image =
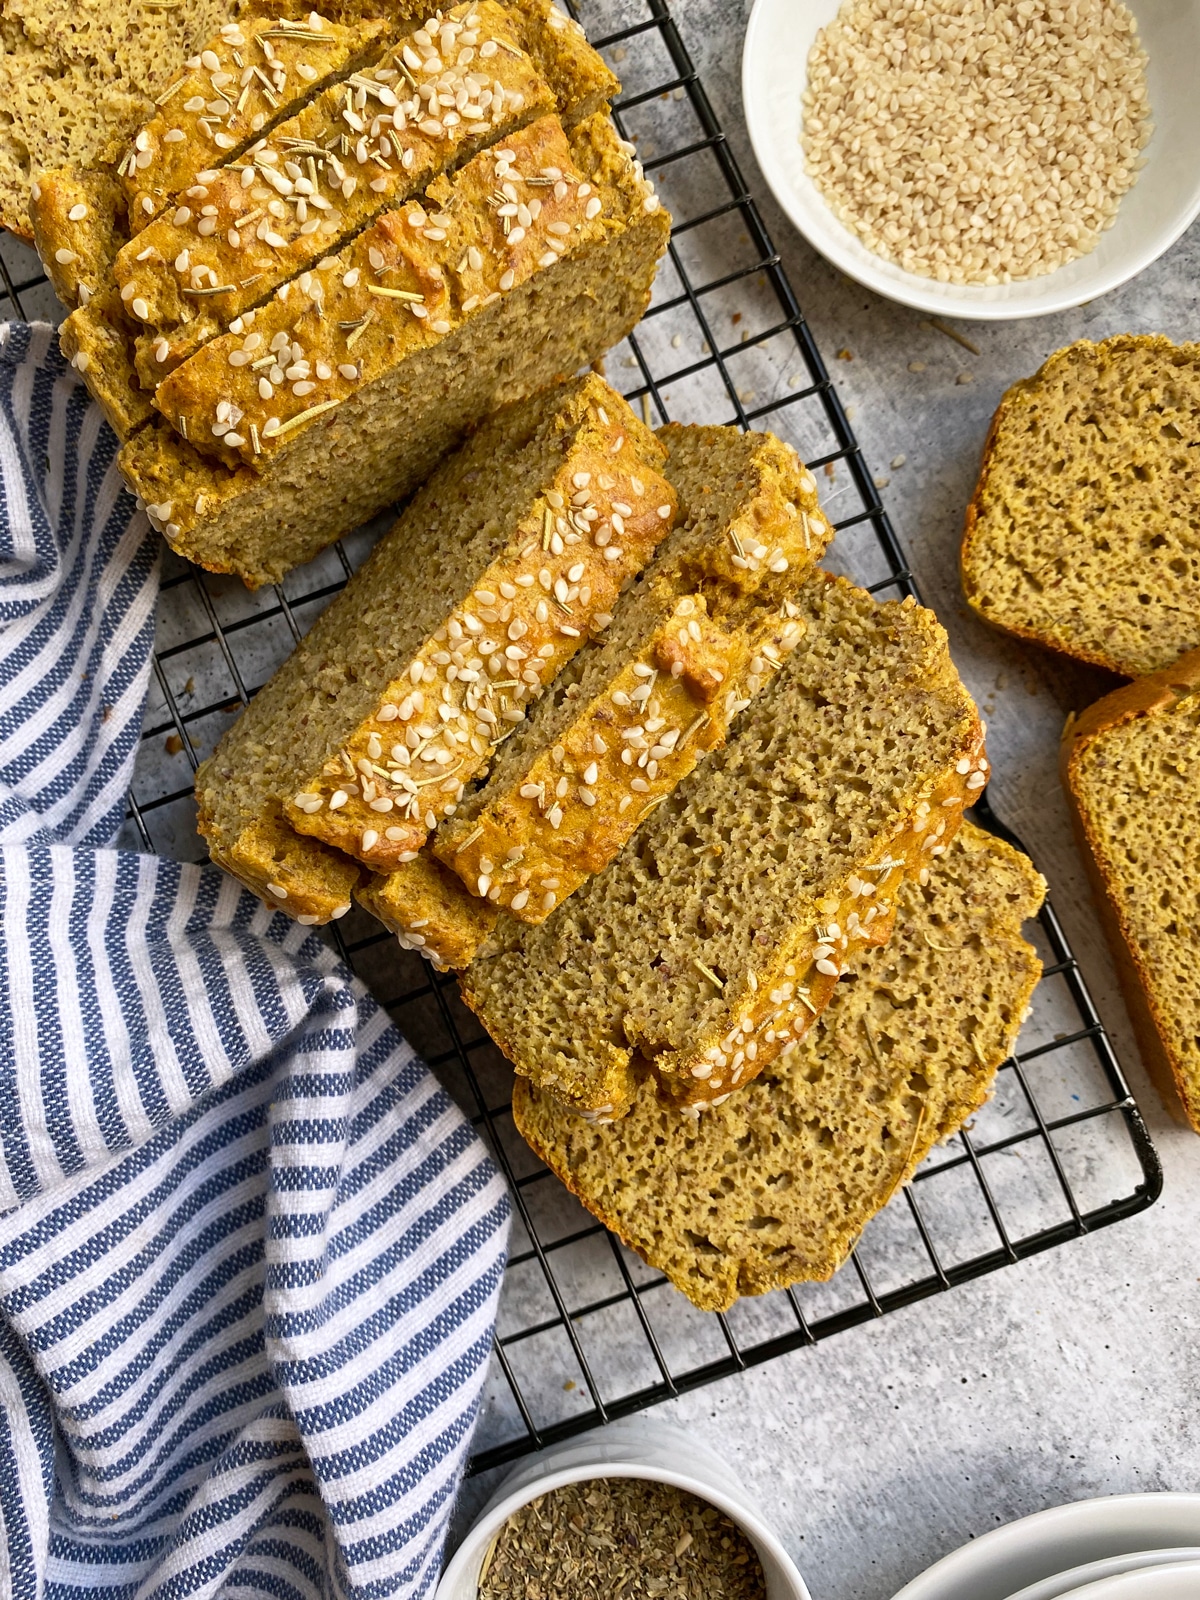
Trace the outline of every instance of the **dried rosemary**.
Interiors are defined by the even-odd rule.
[[[527,1504],[502,1527],[485,1559],[478,1588],[479,1600],[765,1600],[766,1588],[761,1566],[752,1544],[730,1519],[704,1500],[671,1486],[635,1479],[598,1479],[558,1489]]]

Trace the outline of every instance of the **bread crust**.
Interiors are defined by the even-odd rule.
[[[355,899],[397,937],[400,947],[418,952],[439,971],[462,970],[475,958],[490,937],[500,914],[487,902],[470,896],[456,875],[441,865],[425,848],[412,861],[383,876],[371,875],[355,890]]]
[[[1076,837],[1082,853],[1144,1062],[1168,1110],[1178,1121],[1200,1133],[1200,1084],[1190,1084],[1185,1067],[1172,1048],[1170,1031],[1147,964],[1124,906],[1116,877],[1105,863],[1102,837],[1090,819],[1081,777],[1081,765],[1088,747],[1121,726],[1171,710],[1182,699],[1200,690],[1200,648],[1184,654],[1174,665],[1123,686],[1066,723],[1060,751],[1060,770]]]

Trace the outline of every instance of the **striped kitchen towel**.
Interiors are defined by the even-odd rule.
[[[123,817],[150,665],[157,583],[158,542],[115,474],[115,439],[60,356],[50,329],[12,324],[0,331],[0,1594],[15,1600],[414,1597],[431,1593],[488,1363],[508,1227],[508,1197],[482,1145],[430,1073],[318,936],[263,906],[221,873],[112,848]]]

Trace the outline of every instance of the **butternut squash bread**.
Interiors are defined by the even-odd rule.
[[[739,1297],[833,1276],[869,1220],[914,1173],[934,1145],[951,1137],[988,1097],[996,1070],[1011,1051],[1042,965],[1021,934],[1021,922],[1040,906],[1045,885],[1024,855],[966,822],[935,869],[900,885],[894,931],[888,946],[862,952],[810,1032],[735,1096],[694,1120],[658,1099],[651,1079],[640,1086],[629,1114],[614,1126],[596,1127],[571,1114],[551,1095],[518,1077],[513,1094],[513,1121],[532,1149],[592,1212],[702,1310],[727,1310]]]
[[[378,64],[327,90],[234,161],[184,192],[175,211],[159,218],[120,251],[113,274],[128,312],[141,325],[137,369],[148,387],[246,310],[263,303],[279,288],[330,255],[385,212],[424,192],[440,173],[453,171],[481,149],[558,110],[553,93],[517,40],[517,30],[495,0],[471,0],[448,15],[445,29],[456,37],[436,46],[423,28],[396,43]],[[457,55],[472,57],[459,67]]]
[[[360,870],[327,845],[351,846],[358,857],[390,869],[411,858],[436,822],[553,673],[580,647],[593,620],[603,621],[622,582],[639,569],[670,525],[674,496],[654,469],[664,454],[652,435],[602,379],[589,375],[500,412],[430,478],[360,570],[222,739],[195,778],[200,825],[218,864],[232,864],[245,882],[295,915],[322,917]],[[564,538],[546,527],[547,496],[603,468],[619,496],[636,474],[645,486],[620,546],[570,529]],[[287,823],[289,875],[266,879],[249,868],[245,839]],[[553,592],[560,576],[568,586],[570,610],[538,623],[535,597]],[[328,887],[331,856],[340,864],[335,887]],[[599,518],[606,504],[603,492],[592,497]]]
[[[63,346],[122,438],[150,417],[150,394],[187,349],[223,331],[233,312],[218,317],[205,297],[193,297],[188,335],[176,344],[157,336],[141,340],[113,281],[114,262],[131,235],[126,212],[127,197],[138,231],[172,196],[193,200],[194,224],[210,234],[218,231],[198,188],[221,183],[221,170],[234,162],[229,181],[240,179],[246,147],[303,109],[304,132],[313,133],[313,101],[330,76],[348,79],[356,102],[375,91],[390,94],[390,82],[407,83],[402,47],[428,49],[458,25],[453,13],[428,20],[424,29],[414,28],[424,13],[409,2],[390,7],[387,23],[359,15],[355,6],[325,7],[341,24],[312,11],[293,20],[277,15],[229,23],[199,51],[159,97],[164,109],[95,169],[66,167],[38,175],[31,210],[37,245],[63,304],[85,308],[64,325]],[[503,12],[488,2],[486,15],[503,21],[549,86],[550,102],[571,124],[604,108],[620,85],[578,28],[545,0],[510,0]],[[391,37],[399,36],[400,67],[381,67],[382,79],[356,71],[376,58],[385,47],[384,26]],[[219,98],[231,85],[211,83],[236,70],[240,88],[232,103]],[[323,76],[306,54],[345,58]],[[378,212],[388,198],[364,185],[361,193]],[[471,47],[460,40],[455,66],[468,69]],[[311,33],[340,39],[336,51],[309,37]],[[195,92],[198,84],[219,97],[207,101]],[[154,195],[141,184],[152,168]],[[277,194],[267,204],[288,211]],[[327,202],[318,194],[311,204],[314,211]],[[262,281],[261,298],[268,298],[271,285]],[[247,66],[248,51],[262,62]]]
[[[446,259],[444,280],[462,318],[450,333],[405,355],[395,366],[297,430],[293,444],[275,453],[270,473],[226,467],[187,444],[164,420],[129,439],[118,460],[126,479],[176,550],[212,570],[238,573],[251,587],[273,580],[414,489],[483,416],[595,360],[634,326],[649,300],[654,274],[669,235],[669,219],[606,115],[586,119],[566,135],[571,169],[595,191],[583,204],[599,198],[603,232],[569,248],[508,291],[497,289],[465,309],[477,291],[458,289],[457,259]],[[539,173],[551,148],[564,160],[560,133],[547,119],[508,141],[519,171]],[[407,303],[373,296],[375,317],[366,330],[374,340],[409,328],[414,320]],[[356,357],[348,342],[355,329],[329,329],[320,346],[305,353],[315,371],[319,360],[332,370]],[[440,190],[435,204],[450,210],[461,171]],[[480,270],[503,280],[502,258],[488,257]],[[485,151],[475,161],[491,165],[495,158]],[[430,254],[446,242],[424,240]]]
[[[340,252],[282,289],[271,303],[236,320],[229,333],[213,339],[159,384],[153,403],[183,438],[234,468],[240,463],[267,472],[281,452],[303,448],[303,434],[326,412],[461,327],[491,295],[513,291],[568,250],[596,243],[605,235],[605,215],[590,186],[574,168],[562,124],[553,117],[540,120],[509,139],[502,149],[484,151],[453,177],[441,177],[423,198],[386,213]],[[560,174],[524,227],[509,227],[508,206],[497,206],[497,192],[538,194],[539,166]]]
[[[1200,355],[1200,343],[1178,345],[1159,335],[1122,335],[1096,344],[1084,339],[1055,353],[1032,378],[1016,383],[1001,400],[986,443],[978,484],[968,510],[960,557],[967,601],[984,620],[1020,638],[1129,677],[1157,672],[1200,644]]]
[[[817,571],[795,595],[804,636],[741,717],[729,743],[709,755],[646,819],[618,856],[536,928],[505,920],[503,949],[475,960],[460,980],[462,994],[516,1070],[578,1111],[603,1119],[624,1115],[642,1074],[652,1073],[666,1098],[696,1107],[717,1102],[762,1071],[825,1008],[840,974],[865,945],[886,941],[899,882],[945,853],[967,803],[986,783],[982,725],[949,659],[944,630],[912,601],[882,605],[845,580]]]
[[[85,171],[101,164],[113,142],[132,137],[140,123],[154,113],[154,101],[178,66],[235,17],[234,0],[179,0],[179,4],[148,6],[137,0],[106,0],[103,5],[80,6],[71,0],[31,0],[25,4],[5,6],[0,44],[0,223],[24,238],[33,238],[28,209],[30,180],[36,173],[69,165]]]
[[[229,24],[177,73],[156,100],[157,113],[142,126],[115,165],[117,177],[122,182],[129,231],[136,236],[180,192],[199,181],[201,170],[222,167],[242,154],[250,144],[296,112],[312,95],[366,67],[382,53],[388,29],[382,19],[365,19],[346,25],[330,21],[314,10],[302,19],[251,16]]]
[[[486,783],[466,797],[434,837],[433,852],[473,892],[534,925],[617,853],[646,813],[689,772],[704,753],[724,742],[731,723],[798,640],[803,627],[789,598],[833,534],[818,508],[815,482],[790,449],[771,436],[728,428],[668,426],[658,434],[668,450],[666,474],[678,494],[682,519],[630,592],[623,596],[606,636],[585,649],[501,750]]]
[[[1144,1060],[1169,1110],[1200,1133],[1200,1004],[1195,977],[1200,960],[1200,837],[1196,826],[1195,775],[1200,766],[1200,650],[1192,650],[1170,666],[1107,695],[1066,726],[1062,750],[1063,777],[1079,843],[1090,874]]]

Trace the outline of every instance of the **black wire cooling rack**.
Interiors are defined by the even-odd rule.
[[[511,1124],[509,1068],[459,1000],[456,988],[355,911],[332,930],[342,952],[466,1109],[496,1155],[513,1191],[515,1222],[486,1407],[473,1466],[477,1471],[795,1349],[1129,1216],[1153,1203],[1162,1185],[1159,1163],[1059,923],[1048,904],[1033,934],[1046,966],[1017,1054],[1000,1071],[994,1098],[967,1130],[932,1154],[912,1183],[871,1223],[852,1258],[833,1280],[741,1302],[725,1315],[701,1314],[597,1224],[527,1150]],[[892,598],[917,592],[906,562],[787,278],[663,0],[585,0],[580,20],[626,86],[616,115],[675,216],[673,238],[650,309],[636,334],[607,358],[607,375],[651,421],[674,419],[767,427],[792,443],[817,474],[837,535],[829,561],[872,591]],[[129,845],[185,859],[198,858],[190,772],[369,550],[375,524],[289,577],[281,587],[255,595],[167,555],[152,684],[126,827]],[[0,278],[18,316],[55,316],[58,309],[30,251],[9,239],[0,244]],[[984,803],[973,815],[1008,838]]]

